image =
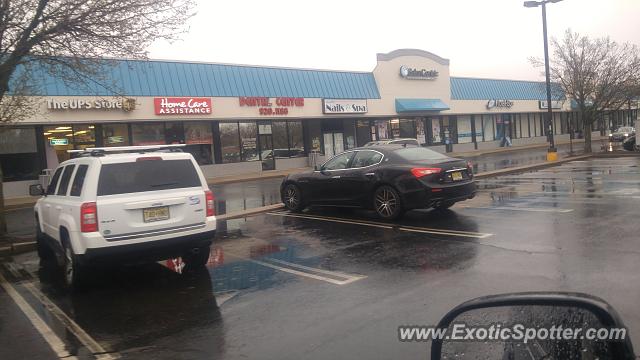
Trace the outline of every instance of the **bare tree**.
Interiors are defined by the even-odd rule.
[[[640,77],[640,59],[638,49],[635,45],[626,43],[620,44],[608,38],[591,39],[567,29],[563,40],[552,39],[553,54],[550,60],[550,75],[552,80],[561,85],[567,97],[576,102],[582,120],[585,143],[584,148],[586,153],[591,152],[591,135],[594,123],[606,112],[622,108],[637,91]],[[543,66],[542,62],[538,59],[532,59],[534,66]]]
[[[39,93],[39,83],[35,72],[45,71],[60,79],[78,86],[85,84],[104,81],[105,58],[130,58],[143,59],[147,57],[147,48],[156,39],[176,40],[184,30],[184,24],[193,14],[194,0],[0,0],[0,126],[17,122],[31,115],[34,108],[31,95]],[[2,194],[2,174],[0,168],[0,238],[6,233],[6,223],[4,217],[4,200]],[[103,82],[102,86],[112,89],[114,85]]]

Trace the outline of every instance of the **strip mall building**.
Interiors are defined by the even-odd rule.
[[[89,86],[74,86],[42,74],[42,96],[37,97],[35,115],[0,132],[0,160],[4,176],[5,197],[25,196],[29,185],[36,182],[42,170],[54,168],[69,156],[66,150],[92,147],[183,143],[201,165],[207,177],[211,177],[309,166],[311,156],[318,162],[344,150],[362,145],[376,139],[405,137],[418,139],[420,143],[439,151],[463,152],[500,147],[506,136],[515,145],[544,143],[543,115],[546,109],[544,82],[450,77],[448,60],[425,51],[404,49],[377,55],[377,65],[372,72],[350,72],[200,63],[119,60],[114,66],[105,67],[106,78],[118,88],[120,96],[97,84]],[[559,141],[568,140],[572,129],[582,129],[578,117],[558,88],[552,91],[553,127]],[[603,134],[609,129],[636,121],[637,109],[611,112],[598,121],[596,135]]]

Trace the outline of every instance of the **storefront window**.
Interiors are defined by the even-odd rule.
[[[358,120],[356,124],[357,146],[363,146],[372,140],[371,132],[371,126],[369,120]]]
[[[389,127],[390,123],[390,121],[386,120],[375,120],[375,125],[377,129],[377,139],[375,140],[388,139],[392,138],[392,135]]]
[[[355,120],[353,119],[344,119],[343,122],[344,135],[345,145],[345,149],[351,149],[356,147],[355,134]]]
[[[400,119],[399,122],[399,136],[397,137],[404,138],[416,138],[416,129],[415,120],[413,119]]]
[[[307,122],[307,126],[309,146],[310,150],[319,153],[323,153],[322,140],[321,121],[315,120],[317,121],[311,120]]]
[[[240,142],[238,128],[238,123],[227,123],[221,122],[219,125],[220,134],[220,138],[222,157],[223,163],[231,163],[240,161]],[[254,142],[254,150],[255,148],[255,140]]]
[[[76,144],[86,144],[95,145],[95,126],[91,125],[73,125],[73,142]]]
[[[520,133],[522,138],[526,138],[530,137],[529,126],[529,114],[521,114],[520,119]]]
[[[424,125],[425,123],[425,119],[423,118],[420,118],[416,119],[416,137],[420,144],[423,146],[427,143],[426,138],[426,130]]]
[[[164,123],[147,123],[143,124],[132,124],[131,127],[132,127],[133,145],[162,145],[166,144],[165,139],[164,127]]]
[[[288,121],[289,144],[290,146],[290,157],[303,157],[305,156],[303,136],[303,127],[301,121]]]
[[[106,124],[102,126],[104,146],[110,147],[111,146],[125,146],[129,145],[130,138],[129,140],[128,126],[125,124]]]
[[[166,144],[184,144],[185,140],[183,123],[177,122],[170,122],[165,124],[165,138]]]
[[[47,168],[53,169],[57,167],[59,163],[70,159],[70,154],[66,151],[74,149],[73,142],[73,127],[70,125],[61,125],[59,126],[50,126],[44,127],[44,131],[43,133],[45,144],[44,143],[47,162]]]
[[[33,180],[38,178],[39,170],[39,157],[37,151],[35,127],[24,127],[22,128],[6,128],[0,129],[0,166],[2,167],[3,181],[10,181]]]
[[[493,141],[495,138],[495,130],[494,132],[496,117],[495,115],[482,115],[482,125],[484,137],[484,141]]]
[[[457,116],[458,136],[458,143],[472,143],[472,139],[471,116],[466,115],[466,116]]]
[[[440,123],[440,119],[438,118],[431,118],[431,127],[432,133],[431,144],[439,144],[443,142],[442,137]]]
[[[211,124],[208,122],[188,122],[184,124],[184,138],[187,145],[185,150],[193,155],[198,164],[202,165],[213,164],[213,139],[211,129]]]
[[[255,122],[240,122],[239,127],[241,142],[241,161],[258,161],[259,159],[257,151],[257,144],[256,140],[257,134],[257,126]]]

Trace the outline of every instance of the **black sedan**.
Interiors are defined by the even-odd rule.
[[[402,216],[404,212],[412,209],[425,208],[447,209],[457,202],[472,198],[477,194],[471,164],[463,160],[447,156],[423,147],[411,147],[404,145],[386,145],[360,148],[347,151],[333,157],[316,170],[287,176],[283,181],[281,187],[281,198],[287,209],[298,212],[309,206],[338,206],[372,209],[383,219],[394,219]]]

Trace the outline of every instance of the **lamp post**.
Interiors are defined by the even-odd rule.
[[[556,3],[564,0],[543,0],[541,1],[524,1],[524,7],[531,8],[541,6],[542,8],[543,31],[544,45],[545,71],[546,78],[547,106],[548,113],[547,115],[546,128],[548,133],[549,143],[549,147],[547,156],[547,160],[550,161],[557,160],[557,150],[555,145],[552,122],[553,118],[550,75],[550,70],[548,50],[547,24],[546,17],[546,3]]]

